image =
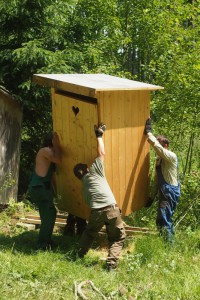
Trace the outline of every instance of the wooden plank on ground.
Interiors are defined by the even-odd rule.
[[[156,231],[150,228],[140,227],[135,227],[125,224],[125,230],[127,235],[138,234],[155,234],[156,232]],[[41,223],[40,217],[37,215],[26,215],[25,218],[21,218],[20,220],[24,223],[31,224],[40,225]],[[66,224],[66,220],[67,216],[63,215],[57,215],[57,217],[55,223],[56,226],[64,227]],[[100,234],[101,233],[105,235],[106,231],[105,225],[101,230]]]
[[[27,216],[29,217],[21,218],[20,221],[22,221],[24,223],[31,224],[40,225],[41,223],[40,217],[38,216]],[[56,218],[55,225],[62,227],[64,227],[66,224],[66,218],[62,219],[63,218]]]

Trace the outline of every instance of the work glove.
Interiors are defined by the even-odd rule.
[[[100,126],[94,125],[94,129],[96,137],[99,138],[97,137],[102,137],[103,134],[106,129],[106,125],[101,123],[101,124],[98,125]]]
[[[151,123],[151,119],[149,117],[146,121],[145,125],[144,134],[146,134],[152,131]]]
[[[154,200],[150,197],[149,198],[145,206],[147,208],[148,208],[152,205]]]

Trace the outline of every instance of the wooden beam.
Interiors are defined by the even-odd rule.
[[[156,234],[156,231],[150,228],[143,227],[136,227],[130,226],[125,224],[124,226],[127,235],[138,234]],[[41,224],[41,221],[39,215],[26,215],[25,218],[21,218],[20,221],[22,221],[24,223],[39,225]],[[56,226],[64,227],[66,224],[66,220],[67,216],[59,215],[58,214],[55,223]],[[105,226],[101,229],[100,233],[103,234],[107,233],[106,232],[106,230]]]

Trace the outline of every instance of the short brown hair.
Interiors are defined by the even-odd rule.
[[[53,132],[49,132],[44,138],[43,143],[43,147],[53,147],[52,138],[53,140]]]
[[[163,135],[159,135],[158,134],[157,139],[161,144],[167,144],[169,147],[169,140]]]
[[[88,164],[79,163],[78,164],[74,166],[73,170],[74,174],[77,178],[82,179],[84,170],[86,170],[88,166],[86,165]]]

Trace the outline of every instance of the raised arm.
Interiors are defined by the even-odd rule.
[[[176,155],[172,152],[168,150],[168,145],[166,145],[162,144],[152,133],[151,120],[150,118],[148,119],[147,120],[145,126],[144,134],[147,136],[147,140],[153,148],[157,154],[159,156],[167,161],[172,162],[176,161]]]
[[[54,155],[53,159],[55,163],[60,164],[62,160],[62,155],[60,142],[58,134],[55,132],[54,132],[52,141],[53,147],[53,157]]]
[[[105,130],[106,130],[106,126],[105,124],[101,124],[98,126],[96,125],[94,126],[95,134],[97,138],[97,149],[98,157],[102,160],[104,160],[105,153],[104,144],[102,137]]]

